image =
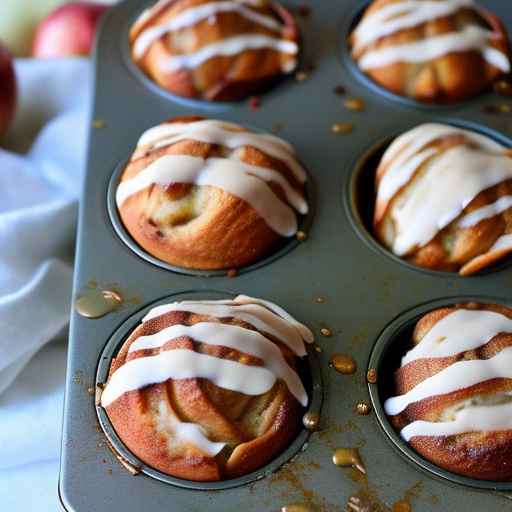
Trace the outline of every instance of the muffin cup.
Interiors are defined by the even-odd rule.
[[[113,172],[108,185],[107,196],[107,207],[109,218],[116,233],[123,243],[132,251],[144,260],[160,268],[181,274],[202,277],[217,277],[229,275],[231,270],[235,270],[237,275],[253,271],[271,263],[284,256],[302,243],[296,236],[287,238],[283,237],[277,243],[273,250],[252,264],[232,269],[206,270],[194,269],[172,265],[152,255],[139,245],[132,237],[125,227],[121,219],[116,202],[116,191],[128,160],[120,163]],[[305,196],[309,209],[306,215],[297,214],[298,224],[298,231],[309,233],[313,221],[314,209],[314,186],[309,175],[305,185]]]
[[[490,86],[475,97],[470,98],[466,100],[451,102],[422,102],[409,97],[397,94],[387,89],[376,82],[362,71],[352,57],[349,44],[348,45],[349,37],[361,19],[366,9],[373,0],[361,0],[354,8],[351,14],[342,20],[340,26],[340,30],[343,35],[341,49],[341,59],[344,65],[349,71],[358,81],[372,92],[389,101],[398,103],[406,107],[427,111],[441,111],[460,107],[469,108],[473,108],[478,105],[479,101],[488,93],[491,88]]]
[[[125,24],[121,32],[121,37],[119,42],[121,56],[124,64],[129,71],[142,85],[153,93],[160,96],[164,99],[175,103],[183,107],[206,113],[221,113],[234,108],[236,104],[247,100],[250,96],[233,101],[211,101],[200,99],[183,97],[166,90],[140,69],[134,61],[131,54],[131,47],[129,41],[129,36],[131,28],[139,17],[146,6],[141,6],[141,10],[131,17],[128,23]],[[278,87],[291,78],[288,74],[277,77],[259,91],[256,95],[265,94],[271,92],[273,88]],[[301,64],[303,57],[303,52],[299,46],[297,69],[300,69]]]
[[[418,266],[410,263],[396,255],[378,241],[373,234],[373,217],[376,198],[375,183],[375,174],[380,161],[386,150],[396,137],[404,133],[401,131],[376,143],[364,152],[355,163],[352,172],[347,178],[345,186],[344,202],[347,215],[353,228],[361,240],[374,251],[393,260],[393,261],[410,269],[435,276],[448,276],[452,278],[468,279],[503,270],[509,266],[512,261],[512,256],[506,257],[494,265],[490,266],[471,276],[461,276],[457,272],[434,270]],[[485,126],[460,119],[439,118],[431,121],[447,124],[476,132],[489,137],[498,142],[512,148],[512,140],[505,136]]]
[[[306,444],[311,434],[307,429],[302,428],[289,446],[269,463],[257,470],[237,478],[216,482],[197,482],[174,477],[157,470],[146,464],[133,454],[124,444],[117,434],[105,410],[96,399],[95,409],[99,423],[109,442],[110,446],[125,464],[135,473],[139,472],[162,482],[186,489],[201,490],[217,490],[228,489],[245,485],[270,475],[295,456]],[[181,300],[232,299],[235,295],[225,292],[210,290],[198,290],[174,294],[151,303],[128,318],[112,335],[104,347],[99,360],[96,373],[95,389],[102,389],[107,380],[112,360],[126,340],[148,312],[156,306]],[[306,411],[320,414],[323,400],[322,379],[318,358],[311,345],[307,345],[308,354],[307,359],[299,359],[299,372],[308,393],[309,403]]]
[[[425,459],[405,442],[391,424],[384,410],[383,404],[387,399],[396,394],[394,388],[394,373],[400,366],[400,360],[411,346],[412,334],[417,321],[427,313],[438,308],[466,302],[494,303],[512,305],[510,300],[491,297],[473,296],[458,296],[436,300],[417,306],[403,313],[388,324],[378,337],[372,350],[368,364],[368,370],[375,370],[377,374],[377,382],[368,384],[369,395],[380,427],[388,440],[402,457],[431,476],[456,484],[477,489],[507,493],[512,491],[512,482],[492,481],[474,479],[453,473],[438,466]]]

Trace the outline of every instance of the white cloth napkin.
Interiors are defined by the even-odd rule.
[[[15,124],[6,139],[6,146],[26,151],[33,136],[38,133],[28,152],[22,154],[0,149],[0,460],[0,510],[45,512],[57,510],[57,473],[60,437],[62,397],[65,368],[65,344],[51,344],[22,371],[35,353],[64,331],[68,321],[71,297],[72,261],[78,195],[80,191],[85,157],[90,80],[90,63],[83,58],[48,61],[18,60],[16,66],[19,90],[19,109]]]

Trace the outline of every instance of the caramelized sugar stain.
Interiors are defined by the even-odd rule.
[[[346,375],[350,375],[355,373],[357,369],[357,364],[354,359],[350,356],[342,354],[334,354],[331,358],[329,364],[334,369],[339,373]]]
[[[375,490],[370,485],[367,479],[359,479],[360,486],[360,490],[348,499],[346,510],[352,512],[413,512],[413,507],[411,502],[415,499],[420,497],[423,485],[421,481],[416,482],[415,484],[405,491],[403,497],[395,502],[390,506],[387,505],[380,500]]]
[[[363,100],[359,98],[348,98],[350,99],[346,99],[343,103],[345,107],[349,110],[357,111],[361,111],[365,110],[365,104]]]
[[[418,481],[408,489],[404,492],[404,497],[402,501],[406,501],[409,502],[420,497],[423,491],[423,483],[422,481]]]
[[[412,512],[412,508],[410,504],[406,501],[402,500],[399,500],[393,504],[392,509],[393,512]]]
[[[81,292],[80,292],[75,301],[75,308],[78,314],[87,318],[99,318],[118,309],[123,304],[123,297],[115,291],[96,288],[88,288]]]
[[[439,503],[439,499],[436,495],[432,495],[431,497],[430,495],[430,502],[434,505],[438,505]]]
[[[367,342],[369,338],[369,330],[367,326],[363,326],[359,329],[357,334],[353,335],[350,341],[350,345],[351,351],[355,350],[362,344]]]
[[[337,134],[346,135],[351,134],[354,128],[354,127],[353,123],[347,122],[337,122],[332,124],[330,129],[333,134]]]
[[[345,510],[349,512],[391,512],[391,510],[383,504],[374,496],[370,493],[362,491],[350,496],[347,502]]]
[[[314,431],[318,430],[320,423],[320,417],[319,413],[315,412],[309,412],[305,413],[302,419],[303,424],[306,429],[310,431]]]
[[[343,467],[349,467],[354,468],[361,473],[366,474],[366,469],[365,467],[358,449],[356,448],[337,448],[334,452],[332,457],[332,461],[336,466]]]
[[[279,471],[269,477],[267,484],[270,490],[278,486],[280,491],[279,495],[282,505],[280,510],[285,510],[288,512],[314,512],[327,511],[340,512],[344,509],[341,505],[329,503],[321,496],[316,493],[314,488],[310,488],[306,482],[308,476],[311,472],[321,470],[321,465],[315,461],[305,462],[299,462],[293,461],[283,466]],[[275,507],[275,498],[268,505],[274,509]],[[290,508],[293,506],[303,508]]]
[[[310,506],[306,504],[295,503],[295,504],[286,505],[281,508],[281,512],[316,512],[317,509]]]
[[[372,410],[372,408],[370,404],[366,402],[362,401],[356,404],[355,408],[355,412],[360,415],[365,416],[370,414]]]
[[[347,433],[353,433],[362,436],[362,432],[358,426],[353,420],[349,419],[345,423],[336,425],[336,424],[331,425],[323,430],[317,434],[319,439],[329,448],[334,451],[339,445],[339,443],[336,439],[338,434]],[[365,445],[365,441],[362,438],[356,445],[357,448],[361,448]]]
[[[82,316],[93,319],[102,317],[110,313],[118,310],[123,304],[134,305],[140,304],[140,298],[130,294],[117,283],[113,283],[106,286],[100,286],[96,280],[90,280],[87,284],[86,288],[79,292],[75,300],[75,310]]]
[[[370,368],[367,373],[367,382],[371,384],[373,384],[377,383],[377,373],[376,369],[372,368]]]

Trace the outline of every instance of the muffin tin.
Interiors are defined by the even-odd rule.
[[[252,110],[248,103],[218,104],[179,99],[159,89],[134,68],[127,53],[127,33],[135,17],[152,1],[126,0],[107,14],[96,46],[95,87],[87,172],[79,218],[74,298],[89,286],[110,288],[114,283],[127,300],[116,311],[98,319],[87,319],[73,312],[71,320],[59,494],[65,511],[158,511],[163,509],[195,511],[269,511],[292,505],[303,505],[305,510],[344,510],[351,495],[379,510],[450,511],[507,509],[512,498],[512,483],[485,483],[463,479],[433,467],[401,443],[382,413],[381,400],[394,368],[382,364],[390,354],[406,351],[402,335],[418,315],[439,305],[472,299],[506,302],[508,288],[512,282],[512,269],[506,262],[480,276],[461,278],[457,274],[425,271],[402,262],[378,246],[367,229],[368,209],[360,208],[365,198],[372,199],[369,175],[371,164],[392,136],[427,121],[447,122],[482,131],[512,146],[506,135],[512,122],[510,114],[484,114],[485,106],[512,103],[490,92],[462,105],[425,107],[384,93],[356,72],[344,47],[349,28],[366,2],[316,0],[308,17],[299,17],[303,36],[302,67],[316,66],[305,80],[287,79],[261,97],[261,107]],[[150,304],[182,297],[230,296],[239,292],[277,303],[314,330],[319,351],[311,351],[312,410],[321,410],[321,431],[311,435],[303,430],[288,450],[260,471],[235,481],[199,485],[173,479],[142,466],[118,441],[100,408],[95,407],[94,388],[104,381],[110,358]],[[142,131],[168,118],[192,114],[228,120],[270,133],[280,127],[279,135],[293,144],[312,181],[308,193],[316,208],[301,228],[308,235],[304,242],[290,241],[275,254],[230,278],[224,273],[188,272],[158,264],[139,252],[117,221],[111,193],[117,176]],[[358,447],[367,470],[366,478],[352,469],[335,467],[330,461],[334,448]],[[359,367],[355,375],[341,375],[327,365],[331,356],[337,353],[353,355]],[[512,30],[512,12],[502,1],[481,1]],[[365,101],[364,112],[345,110],[342,99],[355,97]],[[352,122],[355,130],[347,135],[331,133],[332,124]],[[355,405],[372,400],[374,411],[369,415],[357,415]],[[379,369],[377,384],[366,384],[368,367]],[[347,89],[344,98],[332,92],[341,83]],[[119,465],[109,443],[125,462]],[[328,328],[333,336],[322,336],[320,329]],[[125,467],[144,471],[133,476]]]

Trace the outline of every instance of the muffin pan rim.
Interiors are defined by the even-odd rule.
[[[108,440],[113,451],[135,468],[147,476],[182,489],[205,491],[220,491],[246,485],[266,477],[277,471],[296,456],[307,444],[312,432],[302,427],[289,445],[269,462],[257,470],[233,479],[223,480],[216,482],[203,482],[188,480],[172,476],[155,469],[146,464],[129,450],[117,434],[105,410],[100,403],[95,403],[95,410],[97,419],[102,430]],[[155,306],[178,300],[187,300],[194,296],[200,295],[199,300],[207,300],[212,297],[217,298],[233,298],[237,293],[223,291],[219,289],[194,289],[190,290],[179,291],[147,303],[124,320],[115,330],[108,339],[100,353],[95,373],[95,389],[102,388],[107,381],[112,359],[133,331],[140,323],[141,319]],[[303,360],[308,367],[311,380],[311,386],[308,405],[304,412],[321,413],[324,393],[322,373],[317,356],[311,344],[306,344],[307,358]]]
[[[395,263],[403,266],[409,270],[416,271],[433,277],[448,276],[452,278],[463,280],[472,279],[503,271],[512,265],[512,255],[506,256],[494,264],[468,276],[464,276],[455,271],[445,271],[431,269],[415,265],[396,255],[392,251],[381,244],[365,224],[357,204],[358,188],[358,181],[361,174],[365,172],[366,163],[376,154],[383,153],[396,138],[406,132],[401,131],[380,139],[365,149],[363,153],[354,160],[351,166],[351,171],[347,174],[343,187],[344,191],[343,196],[344,209],[350,224],[360,240],[375,253],[390,259]],[[461,118],[451,117],[435,117],[429,120],[428,123],[438,123],[451,125],[460,128],[473,131],[486,136],[493,140],[512,148],[512,138],[501,132],[481,123],[470,121]]]
[[[370,398],[381,433],[398,454],[410,464],[432,477],[466,488],[472,488],[484,491],[493,491],[508,497],[508,493],[512,492],[512,481],[499,481],[475,479],[451,472],[429,461],[416,451],[406,442],[400,438],[399,434],[391,424],[384,410],[379,391],[379,380],[375,383],[367,383]],[[374,342],[369,357],[367,369],[376,369],[378,378],[383,374],[380,370],[381,361],[394,342],[398,333],[410,328],[416,324],[424,315],[441,307],[464,303],[473,302],[487,304],[502,304],[512,308],[512,299],[487,295],[471,294],[467,295],[457,295],[436,299],[418,304],[402,312],[388,323],[382,330]],[[396,369],[386,369],[386,376],[391,372],[395,373]]]

